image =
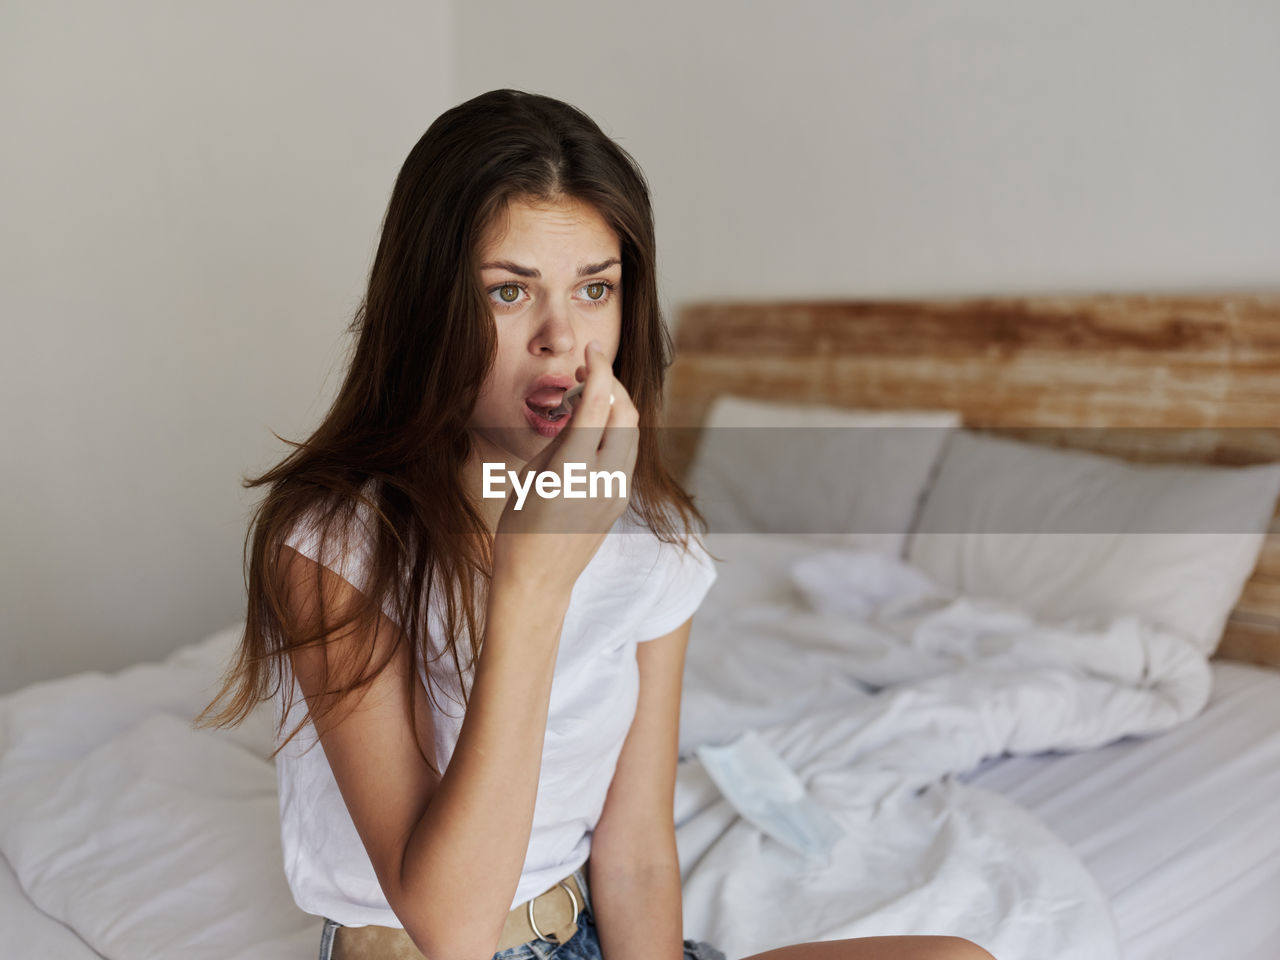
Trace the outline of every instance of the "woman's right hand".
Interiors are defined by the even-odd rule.
[[[610,362],[594,341],[585,349],[586,364],[576,372],[586,382],[568,425],[520,471],[522,487],[531,473],[552,472],[563,480],[565,463],[584,464],[577,470],[578,486],[585,486],[587,497],[567,499],[562,493],[543,499],[532,485],[519,511],[515,494],[510,495],[497,527],[494,543],[494,578],[512,579],[530,588],[561,595],[566,604],[574,583],[629,502],[638,447],[638,413],[623,385],[613,375]],[[626,487],[613,478],[612,496],[590,497],[592,472],[622,473]]]

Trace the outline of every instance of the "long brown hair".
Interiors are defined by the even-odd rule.
[[[381,609],[394,610],[414,668],[406,677],[411,724],[419,664],[431,662],[423,597],[439,597],[444,636],[437,638],[461,676],[460,637],[468,636],[472,667],[483,635],[483,598],[490,576],[491,534],[464,487],[463,470],[473,448],[466,425],[497,350],[493,311],[480,282],[478,262],[480,238],[511,201],[577,200],[592,206],[617,234],[622,250],[622,320],[614,371],[639,410],[640,436],[630,506],[659,539],[688,547],[687,532],[706,523],[664,464],[657,434],[665,373],[674,354],[657,295],[653,217],[647,183],[635,160],[578,108],[544,96],[504,88],[482,94],[441,114],[411,150],[394,184],[365,296],[348,330],[355,342],[344,381],[322,424],[278,465],[243,482],[247,488],[270,485],[253,516],[246,542],[248,606],[244,636],[219,693],[194,722],[198,727],[235,725],[284,686],[285,701],[276,732],[280,734],[293,702],[293,684],[285,685],[284,661],[293,650],[326,642],[352,627],[371,637]],[[325,547],[336,537],[343,552],[356,549],[349,536],[357,509],[374,519],[368,538],[364,580],[354,609],[324,611],[304,624],[291,612],[277,559],[294,525],[310,517]],[[374,665],[372,644],[360,664],[344,664],[337,684],[326,671],[319,715],[309,709],[276,752],[307,724],[329,714],[341,695],[370,683],[393,658],[395,649]]]

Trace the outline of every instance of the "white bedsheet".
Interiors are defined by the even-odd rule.
[[[1126,740],[1101,749],[1078,754],[1002,759],[985,767],[970,782],[1000,793],[1027,807],[1079,854],[1109,897],[1121,933],[1125,960],[1276,960],[1280,955],[1280,735],[1280,671],[1219,660],[1213,664],[1214,690],[1205,712],[1186,724],[1152,740]]]

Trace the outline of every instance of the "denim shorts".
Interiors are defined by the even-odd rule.
[[[578,930],[564,945],[538,939],[497,952],[493,956],[493,960],[597,960],[603,960],[592,909],[590,895],[583,872],[580,868],[574,874],[583,893],[585,902],[577,919]],[[684,939],[683,944],[683,960],[726,960],[725,954],[707,942]],[[320,960],[330,960],[335,923],[326,919],[322,937]]]

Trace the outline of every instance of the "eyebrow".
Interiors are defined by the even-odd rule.
[[[490,261],[480,264],[480,269],[503,269],[520,276],[538,279],[542,278],[539,270],[521,266],[512,262],[505,261]],[[578,276],[581,277],[600,272],[613,265],[622,263],[619,258],[611,258],[596,264],[588,264],[579,268]]]

